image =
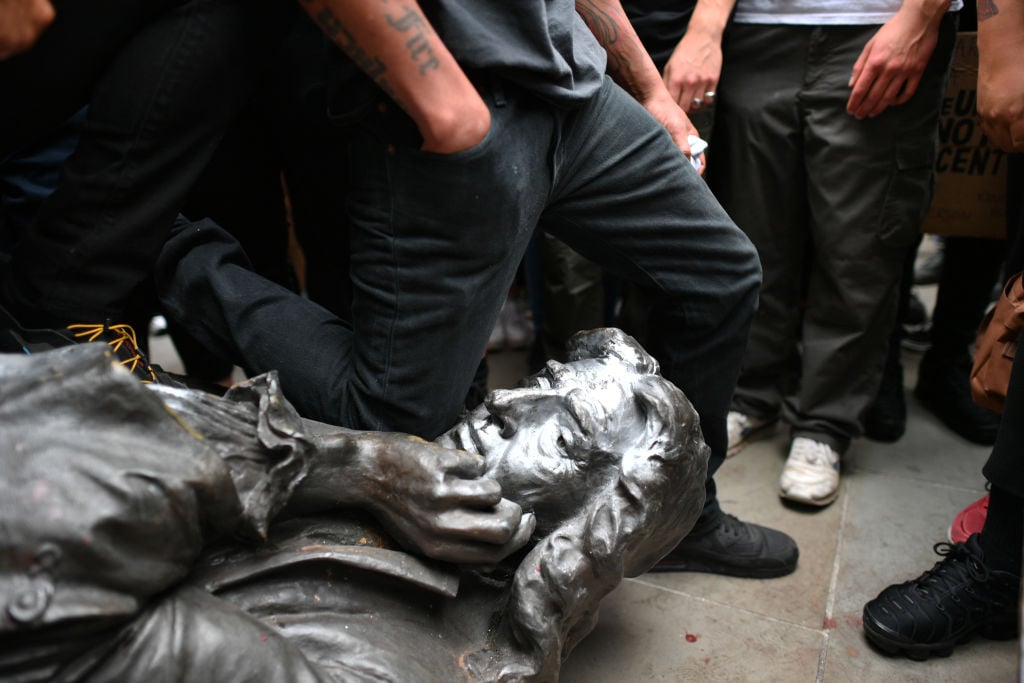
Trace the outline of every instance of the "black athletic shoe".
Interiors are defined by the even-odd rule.
[[[992,570],[987,567],[976,534],[966,542],[955,544],[937,543],[934,550],[945,558],[914,581],[890,586],[864,607],[863,620],[865,635],[870,642],[885,653],[894,654],[901,653],[914,660],[923,660],[933,655],[949,656],[956,645],[969,639],[976,633],[988,638],[1007,639],[1016,636],[1020,577],[1008,572]]]
[[[162,381],[158,374],[159,370],[152,367],[138,346],[136,334],[130,325],[103,323],[73,324],[61,329],[23,329],[14,318],[0,305],[0,352],[17,352],[32,354],[81,343],[98,342],[106,343],[121,364],[144,383],[158,383]]]
[[[934,414],[949,428],[967,440],[982,445],[994,445],[1001,416],[978,405],[971,396],[969,380],[970,366],[968,361],[949,361],[926,354],[920,363],[915,395],[924,407]]]
[[[649,571],[655,572],[674,571],[692,571],[750,578],[774,578],[792,573],[796,569],[799,553],[795,541],[784,533],[754,524],[742,522],[732,515],[722,514],[718,523],[706,531],[693,532],[682,541]]]

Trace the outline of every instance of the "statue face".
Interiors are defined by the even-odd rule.
[[[493,391],[482,404],[436,442],[441,445],[481,454],[487,461],[487,476],[500,481],[505,497],[537,512],[541,523],[550,523],[575,509],[588,492],[597,488],[592,478],[601,478],[606,468],[596,467],[595,458],[609,462],[608,454],[620,454],[644,435],[647,422],[634,397],[631,383],[639,377],[635,370],[614,359],[585,359],[563,364],[551,360],[543,371],[525,380],[516,389]]]

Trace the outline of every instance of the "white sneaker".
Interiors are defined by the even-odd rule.
[[[486,351],[495,352],[503,350],[506,345],[506,335],[503,317],[499,313],[499,317],[494,326],[486,346]]]
[[[727,457],[734,455],[752,441],[772,435],[778,424],[778,418],[757,418],[735,411],[730,411],[727,416],[727,432],[728,436]]]
[[[506,348],[518,350],[529,348],[534,339],[534,330],[532,322],[524,314],[518,302],[510,299],[506,302],[503,312]]]
[[[840,473],[839,454],[828,445],[805,437],[797,437],[793,439],[787,460],[780,478],[780,494],[782,498],[810,505],[826,506],[838,498]]]

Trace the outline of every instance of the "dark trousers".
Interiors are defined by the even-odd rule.
[[[773,417],[783,412],[795,435],[825,441],[841,454],[862,430],[861,416],[877,395],[897,310],[897,298],[906,252],[915,245],[931,193],[939,108],[955,39],[956,17],[948,15],[942,22],[938,44],[914,96],[905,104],[890,108],[877,117],[858,121],[846,112],[851,69],[876,26],[817,26],[731,25],[723,46],[725,57],[716,109],[713,161],[709,166],[709,184],[730,214],[757,246],[764,269],[764,284],[734,402],[738,411],[759,417]]]
[[[247,101],[256,77],[274,53],[275,41],[293,7],[278,0],[56,0],[57,19],[31,51],[0,63],[3,121],[0,131],[0,161],[37,141],[87,103],[89,108],[77,149],[64,166],[57,191],[45,203],[37,219],[14,250],[12,264],[0,282],[0,298],[28,323],[55,324],[119,317],[130,294],[149,273],[186,192],[205,167],[228,122]]]
[[[249,373],[278,368],[286,395],[306,416],[349,427],[403,431],[433,439],[454,422],[513,278],[537,225],[616,275],[649,291],[654,301],[648,347],[660,361],[663,375],[681,387],[699,412],[704,435],[712,450],[711,473],[725,457],[725,419],[757,297],[761,269],[751,243],[734,225],[662,127],[638,103],[609,81],[593,99],[574,111],[559,110],[509,84],[483,78],[480,87],[491,109],[492,128],[481,145],[451,156],[421,152],[413,123],[382,101],[351,140],[352,182],[348,213],[352,227],[351,268],[354,295],[351,327],[320,307],[252,273],[233,239],[209,223],[181,224],[162,254],[156,271],[162,302],[203,342],[232,355]],[[715,500],[709,476],[709,501]]]
[[[1024,500],[1024,468],[1021,463],[1024,452],[1024,352],[1018,351],[1014,361],[997,438],[983,472],[990,482]],[[1010,158],[1007,181],[1007,234],[1009,245],[1009,252],[1006,265],[1007,278],[1024,269],[1024,203],[1021,199],[1020,189],[1024,187],[1024,155],[1014,154]]]

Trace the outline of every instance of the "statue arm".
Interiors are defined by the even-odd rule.
[[[618,0],[577,0],[576,5],[577,10],[608,55],[608,71],[612,78],[646,108],[668,131],[676,144],[686,155],[690,155],[688,135],[697,135],[697,130],[669,92],[657,69],[629,21]]]
[[[458,563],[495,563],[521,547],[530,539],[535,523],[533,514],[524,514],[518,505],[503,498],[498,482],[481,478],[485,463],[480,456],[442,447],[405,434],[374,432],[335,432],[315,438],[315,448],[310,460],[310,471],[295,490],[289,512],[308,513],[339,507],[356,507],[370,510],[393,536],[406,547],[436,559]]]

